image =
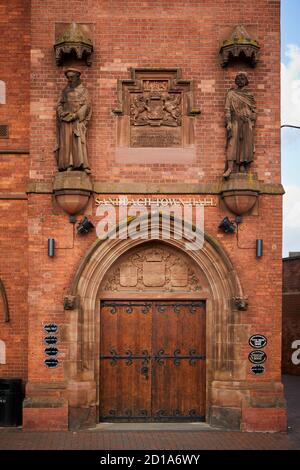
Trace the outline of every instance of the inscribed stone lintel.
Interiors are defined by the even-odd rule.
[[[224,190],[224,182],[223,178],[216,182],[200,182],[187,185],[186,183],[149,183],[145,182],[135,183],[126,183],[116,182],[116,183],[97,181],[93,181],[93,188],[92,192],[95,194],[140,194],[144,195],[151,194],[169,195],[167,194],[209,195],[211,196],[221,194]],[[27,186],[26,194],[53,194],[53,183],[30,180]],[[258,180],[258,190],[260,194],[273,195],[277,195],[282,196],[285,192],[283,186],[279,183],[265,183]],[[2,193],[5,199],[15,199],[17,193]],[[21,195],[25,200],[25,193]]]

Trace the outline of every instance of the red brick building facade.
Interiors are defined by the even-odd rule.
[[[6,25],[5,41],[1,49],[1,79],[6,85],[6,101],[0,107],[0,124],[8,126],[8,137],[0,140],[1,279],[3,284],[0,339],[5,345],[0,371],[0,377],[21,377],[27,385],[22,418],[24,429],[62,429],[83,427],[104,420],[203,419],[209,423],[230,429],[280,431],[286,428],[286,416],[281,379],[281,208],[283,191],[280,179],[280,0],[239,1],[187,0],[140,2],[129,0],[69,0],[12,0],[1,4],[0,16]],[[88,206],[77,214],[77,224],[85,215],[97,226],[95,198],[126,197],[130,200],[140,198],[178,198],[183,205],[193,199],[205,205],[205,242],[202,249],[189,252],[174,231],[169,240],[162,240],[161,223],[156,222],[156,235],[144,228],[144,239],[98,239],[94,229],[82,237],[59,205],[58,194],[70,195],[77,183],[76,198],[87,192],[86,179],[92,184]],[[69,187],[64,179],[67,172],[57,172],[54,150],[56,143],[56,107],[59,95],[66,83],[64,68],[67,64],[80,69],[82,82],[90,93],[93,112],[89,125],[87,141],[91,174],[81,179],[82,171]],[[255,158],[247,174],[224,181],[225,145],[224,116],[225,96],[240,69],[248,74],[250,87],[256,99]],[[137,102],[130,102],[130,93],[137,92],[141,82],[150,89],[150,99],[162,101],[170,123],[164,129],[164,140],[156,145],[148,141],[161,132],[143,126],[134,130],[129,116]],[[93,49],[90,66],[72,52],[63,63],[56,62],[53,45],[73,21],[89,33]],[[258,64],[249,63],[242,40],[239,45],[244,52],[225,66],[220,65],[220,46],[238,25],[243,25],[251,37],[248,50],[254,51],[258,40],[260,51]],[[217,228],[225,216],[234,221],[228,196],[239,203],[250,195],[256,203],[243,214],[243,220],[234,233],[225,233]],[[268,340],[261,346],[263,362],[257,370],[248,357],[253,348],[249,343],[251,336],[260,334]],[[183,104],[180,122],[167,109],[166,93],[179,93]],[[56,351],[46,353],[45,336],[57,336]],[[55,256],[48,257],[47,239],[55,239]],[[256,240],[263,240],[263,256],[256,256]],[[120,234],[130,219],[120,219],[117,230]],[[59,329],[49,334],[44,328],[51,323]],[[54,359],[53,367],[47,367],[46,359]]]
[[[297,254],[283,259],[283,301],[282,324],[282,372],[286,374],[300,375],[300,292],[300,256]]]

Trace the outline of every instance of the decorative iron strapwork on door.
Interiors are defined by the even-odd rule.
[[[150,303],[140,302],[142,303],[134,302],[125,303],[121,302],[111,302],[103,301],[102,306],[105,307],[110,308],[110,312],[111,314],[115,314],[117,313],[117,309],[119,308],[124,309],[122,308],[126,307],[125,312],[129,314],[132,314],[134,310],[133,307],[142,307],[141,312],[145,314],[146,314],[151,310],[152,304]]]
[[[115,301],[101,301],[102,316],[101,320],[100,383],[100,393],[102,398],[99,405],[99,421],[205,421],[205,301],[185,301],[180,299],[176,301],[125,300]]]
[[[196,314],[197,310],[197,308],[202,307],[206,304],[203,300],[199,302],[185,303],[176,303],[172,304],[168,303],[156,303],[155,306],[157,310],[159,313],[163,313],[167,311],[167,309],[171,306],[175,314],[180,314],[183,308],[185,311],[187,308],[190,314]]]
[[[113,366],[117,365],[117,361],[124,360],[127,366],[133,365],[133,360],[137,359],[141,359],[143,367],[149,363],[151,359],[155,361],[159,365],[164,365],[166,360],[173,360],[175,366],[179,366],[181,360],[189,360],[189,365],[194,366],[197,360],[205,360],[206,356],[197,354],[196,350],[192,349],[189,350],[188,354],[181,354],[180,349],[176,349],[173,354],[174,355],[165,353],[164,349],[160,349],[156,354],[150,355],[147,350],[142,351],[141,355],[134,355],[131,350],[126,351],[124,355],[120,355],[113,349],[110,351],[111,355],[100,355],[100,360],[110,360],[110,364]]]
[[[164,366],[168,360],[172,360],[175,366],[180,366],[182,360],[188,360],[190,365],[191,366],[195,366],[197,361],[206,359],[205,355],[196,354],[195,350],[191,349],[188,354],[182,354],[179,349],[175,350],[173,354],[166,354],[162,348],[156,354],[150,355],[146,349],[139,355],[135,355],[130,351],[126,351],[124,355],[120,355],[114,350],[110,351],[111,355],[101,355],[100,360],[109,360],[112,367],[116,366],[119,361],[123,361],[128,366],[132,366],[134,360],[141,360],[140,374],[147,380],[149,379],[150,360],[153,360],[159,366]],[[122,414],[118,413],[116,409],[110,409],[107,416],[101,416],[102,421],[118,420],[119,421],[140,421],[138,420],[147,421],[194,421],[201,422],[205,421],[205,416],[199,415],[196,409],[190,409],[185,415],[178,409],[173,410],[171,413],[164,409],[153,410],[152,417],[147,410],[141,410],[137,413],[133,414],[132,410],[128,409],[124,410]]]
[[[125,312],[131,315],[134,311],[134,307],[142,307],[141,312],[145,314],[149,313],[152,306],[152,302],[117,302],[103,301],[102,306],[105,307],[110,308],[110,314],[116,314],[118,309],[123,309],[125,306]],[[181,313],[182,309],[188,309],[189,313],[194,314],[197,312],[197,308],[204,307],[206,302],[202,301],[196,301],[198,302],[184,303],[155,303],[153,304],[159,313],[162,313],[166,312],[168,308],[172,307],[173,311],[177,314]]]

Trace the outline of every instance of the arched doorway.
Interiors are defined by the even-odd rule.
[[[183,252],[160,242],[149,242],[131,250],[119,258],[104,277],[99,293],[101,307],[100,320],[99,416],[100,421],[205,421],[206,411],[206,316],[205,299],[210,297],[209,286],[195,263]]]
[[[245,370],[234,366],[239,360],[234,351],[235,333],[234,323],[241,313],[237,311],[243,309],[243,293],[236,273],[227,255],[217,241],[206,233],[202,249],[187,252],[185,248],[185,239],[178,239],[175,234],[168,240],[161,240],[160,227],[157,227],[157,238],[146,240],[142,238],[133,240],[121,235],[125,224],[118,227],[119,237],[113,239],[97,240],[83,258],[71,284],[68,297],[73,306],[68,311],[70,361],[65,365],[65,376],[67,383],[67,397],[69,405],[69,426],[75,428],[98,422],[101,409],[101,389],[100,364],[101,348],[100,336],[101,326],[100,301],[125,301],[129,303],[135,300],[156,302],[160,301],[177,303],[205,301],[206,328],[205,355],[206,370],[205,411],[206,421],[211,421],[211,416],[220,416],[223,422],[233,415],[235,429],[239,426],[240,410],[236,406],[229,408],[220,404],[219,395],[237,386],[239,380],[245,380]],[[190,291],[183,286],[173,285],[168,276],[164,286],[152,286],[161,290],[150,293],[151,287],[151,277],[147,276],[143,287],[140,283],[139,274],[136,280],[129,283],[134,285],[122,286],[123,280],[133,276],[132,270],[126,262],[130,256],[156,244],[156,249],[172,253],[180,264],[173,271],[174,284],[180,284],[186,275],[180,263],[188,264],[195,273],[190,277],[187,286],[195,286],[198,282],[202,289]],[[113,274],[123,261],[122,276],[117,280]],[[161,268],[156,267],[155,276],[162,280]],[[154,362],[157,351],[151,352]],[[174,405],[174,413],[179,408]]]

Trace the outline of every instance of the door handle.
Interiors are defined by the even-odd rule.
[[[147,380],[148,380],[149,376],[148,373],[149,375],[149,368],[147,366],[143,366],[141,369],[141,374],[144,375]]]

